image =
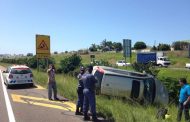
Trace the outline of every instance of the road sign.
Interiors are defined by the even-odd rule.
[[[123,39],[123,53],[124,57],[131,57],[131,40],[129,39]]]
[[[44,35],[36,35],[36,54],[37,58],[49,58],[50,56],[50,36]]]

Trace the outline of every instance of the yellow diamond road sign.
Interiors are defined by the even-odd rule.
[[[50,36],[44,35],[36,35],[36,54],[37,58],[49,58],[50,56]]]

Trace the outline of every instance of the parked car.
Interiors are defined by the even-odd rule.
[[[129,66],[131,64],[124,61],[125,60],[120,60],[116,62],[116,65],[119,66]]]
[[[10,85],[11,86],[19,84],[28,84],[32,86],[33,86],[33,76],[32,72],[30,68],[24,65],[14,65],[16,66],[11,66],[6,69],[7,70],[3,72],[4,79],[5,79],[4,81],[8,89],[9,87],[10,89]]]
[[[190,69],[190,63],[186,63],[185,68],[186,68]]]
[[[163,104],[168,104],[169,100],[168,92],[161,82],[157,80],[152,76],[146,74],[135,72],[124,70],[117,69],[109,67],[101,66],[94,66],[93,69],[93,74],[99,82],[96,85],[96,91],[97,93],[106,95],[123,97],[137,101],[141,103],[148,104],[156,103]]]

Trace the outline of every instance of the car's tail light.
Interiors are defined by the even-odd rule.
[[[9,76],[9,79],[12,79],[13,77],[13,75],[11,73]]]
[[[33,77],[33,74],[30,74],[30,77]]]

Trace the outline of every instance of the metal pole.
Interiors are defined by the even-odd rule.
[[[37,58],[37,70],[39,73],[39,58]]]
[[[125,66],[127,70],[127,67],[126,62],[127,64],[126,59],[126,55],[125,58]]]
[[[49,66],[48,58],[46,59],[47,61],[47,70]]]

